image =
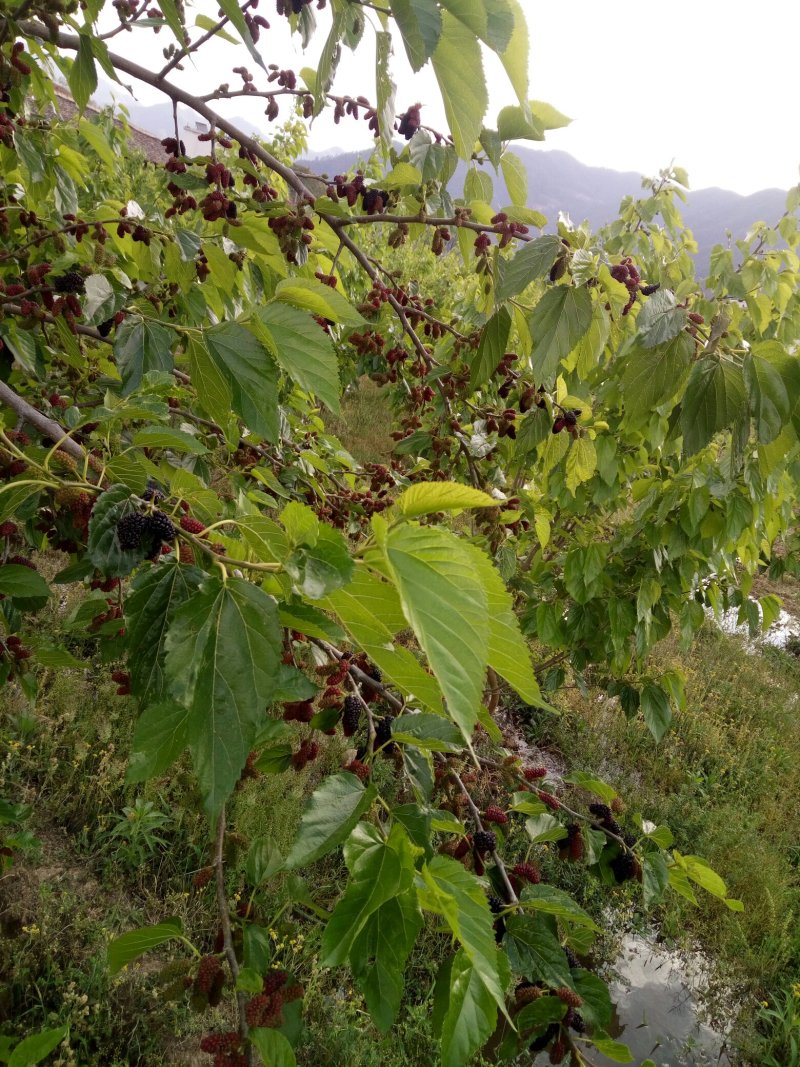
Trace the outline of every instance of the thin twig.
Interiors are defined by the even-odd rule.
[[[226,827],[225,809],[224,805],[218,817],[214,856],[217,906],[223,937],[224,952],[235,988],[239,974],[239,966],[233,943],[230,919],[230,910],[225,888],[225,877],[223,856]],[[245,1047],[248,1066],[253,1064],[252,1048],[249,1042],[249,1030],[245,1013],[247,994],[237,989],[236,995],[238,1010],[238,1030]]]

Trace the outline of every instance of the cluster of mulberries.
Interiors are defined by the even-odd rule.
[[[354,774],[363,782],[369,781],[370,773],[369,767],[360,760],[360,759],[355,758],[345,765],[344,769]]]
[[[298,751],[292,755],[291,760],[293,768],[297,771],[301,770],[310,762],[317,758],[319,751],[319,746],[316,742],[309,739],[304,739],[301,743]]]
[[[12,662],[9,674],[14,675],[14,668],[21,662],[31,657],[32,651],[24,645],[21,639],[16,634],[12,634],[0,639],[0,658],[4,657],[8,657]]]
[[[475,833],[473,839],[473,846],[476,853],[480,855],[495,851],[497,844],[497,840],[496,836],[492,831],[480,830]]]
[[[589,812],[597,818],[599,827],[618,836],[622,836],[622,830],[619,824],[614,817],[611,809],[607,804],[596,802],[589,805]]]
[[[585,845],[581,828],[576,822],[566,825],[567,837],[559,843],[559,855],[562,860],[570,859],[574,861],[578,861],[583,858],[585,851]]]
[[[218,955],[206,955],[200,961],[194,985],[196,991],[209,997],[213,988],[218,979],[218,975],[222,974],[222,962]],[[224,974],[222,980],[224,984]]]
[[[117,537],[120,547],[127,551],[136,551],[143,547],[152,550],[158,547],[163,542],[170,542],[174,540],[176,535],[175,527],[170,518],[164,513],[160,511],[154,511],[145,515],[138,512],[132,512],[120,519],[116,527]]]
[[[200,1044],[201,1050],[214,1056],[214,1067],[246,1067],[247,1060],[242,1050],[242,1041],[240,1035],[235,1031],[208,1034],[202,1038]]]
[[[0,524],[0,537],[7,539],[13,538],[18,533],[18,527],[13,521],[6,521]]]
[[[508,823],[508,816],[498,805],[491,805],[486,808],[483,817],[483,821],[502,825]]]
[[[130,676],[128,672],[120,670],[116,670],[111,673],[111,678],[118,686],[116,692],[118,696],[124,696],[129,695],[131,691],[130,686]]]
[[[639,877],[641,873],[641,869],[637,859],[633,853],[627,851],[621,853],[610,862],[610,867],[618,884]]]
[[[357,731],[359,726],[361,715],[361,701],[355,696],[348,696],[344,701],[342,719],[342,729],[345,737],[352,737]]]
[[[512,869],[512,874],[521,881],[534,885],[541,883],[541,875],[538,869],[534,864],[527,862],[523,862],[515,865]]]

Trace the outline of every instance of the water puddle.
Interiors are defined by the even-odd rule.
[[[619,955],[611,969],[610,992],[616,1009],[608,1033],[630,1048],[636,1065],[650,1058],[658,1067],[732,1067],[726,1051],[725,1037],[698,1018],[699,1000],[707,986],[707,969],[702,956],[668,951],[638,935],[625,935]],[[587,1054],[593,1067],[611,1067],[615,1062],[592,1050]],[[546,1067],[549,1061],[546,1051],[535,1058],[533,1067]]]

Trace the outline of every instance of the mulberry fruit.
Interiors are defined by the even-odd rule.
[[[576,969],[580,967],[580,962],[575,954],[568,946],[564,946],[564,951],[568,966],[572,969]]]
[[[203,994],[208,995],[210,992],[217,976],[222,971],[222,964],[220,958],[215,955],[208,955],[203,957],[200,961],[197,974],[194,985],[196,990]]]
[[[508,821],[508,816],[502,809],[495,805],[490,805],[486,810],[483,817],[484,821],[500,824],[506,824]]]
[[[582,859],[585,853],[585,847],[581,827],[574,823],[567,826],[567,841],[569,858],[575,861]]]
[[[212,1054],[229,1052],[237,1050],[241,1044],[241,1038],[237,1031],[229,1031],[229,1032],[209,1034],[203,1037],[200,1042],[200,1047],[202,1051]]]
[[[626,852],[620,854],[611,861],[610,866],[616,880],[620,884],[631,879],[635,876],[637,868],[636,858],[630,853]]]
[[[392,733],[392,724],[394,720],[393,716],[387,715],[377,720],[375,727],[375,746],[376,750],[380,748],[384,754],[389,755],[395,751],[396,745],[391,741]]]
[[[562,1036],[559,1036],[554,1042],[550,1050],[549,1060],[552,1065],[557,1065],[562,1063],[568,1051],[568,1045]]]
[[[265,995],[271,995],[276,992],[284,986],[288,979],[288,975],[286,971],[275,969],[271,969],[263,979],[262,991]]]
[[[118,542],[122,549],[134,551],[140,548],[143,535],[147,527],[147,522],[144,516],[137,512],[133,512],[120,519],[116,528]]]
[[[185,531],[192,534],[199,534],[204,532],[205,528],[204,524],[191,516],[183,515],[180,519],[180,527]]]
[[[345,765],[344,769],[354,774],[363,782],[368,781],[370,774],[369,767],[361,761],[357,759],[354,759]]]
[[[490,831],[482,830],[475,833],[473,840],[473,844],[475,849],[480,855],[488,852],[493,852],[496,848],[497,842],[496,835]]]
[[[160,542],[164,541],[169,542],[175,539],[176,533],[175,527],[170,518],[164,513],[160,511],[154,511],[151,515],[147,517],[147,530],[156,542]]]
[[[571,1015],[570,1024],[569,1024],[574,1031],[579,1034],[585,1033],[586,1029],[585,1021],[580,1013],[572,1011]]]
[[[85,285],[83,275],[78,271],[74,270],[70,270],[61,275],[52,279],[52,287],[58,294],[76,294],[84,291]]]
[[[581,997],[577,993],[565,986],[562,986],[555,990],[555,995],[566,1004],[573,1008],[577,1008],[581,1007],[583,1002]]]
[[[6,563],[22,566],[35,571],[37,569],[35,563],[28,558],[20,555],[13,555],[7,559]]]
[[[343,733],[345,737],[351,737],[357,732],[360,720],[361,712],[361,704],[358,698],[354,696],[348,696],[344,701],[343,709],[342,724]]]
[[[489,895],[488,901],[491,912],[496,915],[500,914],[503,910],[505,906],[505,902],[501,898],[496,895]]]
[[[527,781],[532,781],[543,778],[547,776],[547,769],[544,767],[526,767],[523,771],[523,775]]]
[[[198,870],[193,879],[193,884],[196,889],[202,889],[213,879],[214,869],[211,865]]]
[[[421,121],[420,104],[414,104],[406,112],[399,117],[398,129],[398,133],[407,140],[410,140],[419,128]]]
[[[537,793],[538,798],[548,807],[554,810],[560,809],[561,804],[557,797],[550,793],[540,789]]]
[[[598,818],[602,828],[618,836],[622,834],[621,828],[613,816],[611,809],[608,805],[597,802],[589,805],[589,812]]]
[[[0,524],[0,537],[7,538],[13,537],[17,532],[17,525],[13,522],[7,521]]]
[[[512,869],[512,873],[518,878],[531,884],[539,884],[541,880],[541,876],[537,867],[533,864],[525,862],[516,864]]]

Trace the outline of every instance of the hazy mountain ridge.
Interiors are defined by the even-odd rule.
[[[577,222],[587,219],[594,229],[613,220],[624,196],[641,194],[641,175],[633,171],[620,171],[584,164],[562,150],[544,150],[517,145],[514,149],[527,170],[529,193],[528,206],[542,212],[548,219],[548,228],[552,228],[560,210]],[[692,230],[699,246],[698,260],[705,267],[713,244],[727,243],[727,230],[737,239],[742,239],[756,221],[776,224],[785,209],[786,190],[766,189],[747,196],[720,188],[707,188],[689,192],[687,202],[681,209],[687,224]],[[351,171],[371,154],[372,148],[368,146],[360,151],[335,151],[327,153],[312,153],[298,162],[316,173],[331,175]],[[126,102],[132,123],[161,136],[171,135],[173,128],[171,105],[142,106],[132,102]],[[494,188],[493,205],[498,209],[510,202],[503,176],[487,164],[486,171],[492,179]],[[449,184],[451,190],[461,193],[467,166],[462,160]],[[247,132],[258,132],[253,121],[238,117],[232,120]],[[180,109],[180,125],[193,124],[196,117],[192,111]]]

